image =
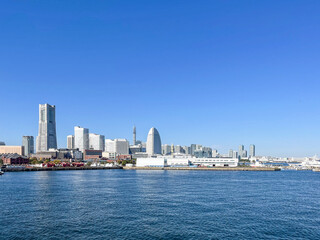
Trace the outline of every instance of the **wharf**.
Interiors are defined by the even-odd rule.
[[[122,167],[41,167],[33,167],[31,168],[3,168],[2,171],[7,172],[16,172],[41,171],[60,171],[65,170],[63,171],[70,170],[97,170],[116,169],[122,169]]]
[[[200,167],[194,168],[196,167],[123,167],[123,169],[128,170],[185,170],[204,171],[278,171],[282,170],[280,168],[260,167],[214,167],[208,168]]]

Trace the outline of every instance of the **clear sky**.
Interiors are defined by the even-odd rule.
[[[227,152],[229,148],[237,149],[239,144],[256,144],[258,155],[297,156],[320,154],[320,1],[294,0],[265,1],[227,0],[192,0],[157,0],[61,1],[23,1],[1,0],[0,5],[0,140],[5,141],[7,145],[20,144],[22,135],[38,135],[38,104],[45,103],[56,105],[56,115],[58,142],[59,147],[66,147],[66,136],[73,133],[73,126],[78,125],[89,128],[90,132],[103,134],[108,138],[126,138],[132,141],[132,128],[135,123],[137,129],[137,138],[145,141],[149,129],[153,126],[159,130],[163,143],[186,145],[196,143],[217,148],[221,152]]]

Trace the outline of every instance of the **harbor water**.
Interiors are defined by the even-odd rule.
[[[310,171],[248,172],[190,171],[130,170],[95,170],[91,171],[17,172],[9,172],[0,177],[0,201],[1,205],[0,222],[0,239],[320,239],[320,173]]]

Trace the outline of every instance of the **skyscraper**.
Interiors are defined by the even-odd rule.
[[[74,147],[79,149],[79,151],[89,150],[89,129],[80,127],[81,126],[77,126],[75,127],[74,128]]]
[[[136,145],[136,128],[134,125],[133,132],[133,145]]]
[[[56,129],[55,114],[55,107],[54,105],[44,104],[39,104],[39,130],[38,135],[36,141],[36,150],[37,152],[46,151],[52,148],[56,149],[57,147]]]
[[[245,145],[239,145],[239,149],[238,154],[241,158],[243,156],[244,146]]]
[[[153,127],[152,127],[149,132],[148,134],[147,141],[146,151],[148,155],[161,154],[161,141],[159,133],[157,129]]]
[[[74,145],[75,139],[73,135],[68,135],[67,138],[67,148],[70,149],[74,149],[75,147],[75,143]]]
[[[250,146],[250,155],[249,153],[250,157],[255,157],[255,146],[256,145],[252,144]]]
[[[32,136],[23,136],[22,139],[22,145],[24,148],[24,152],[25,156],[29,156],[34,153],[34,137]]]

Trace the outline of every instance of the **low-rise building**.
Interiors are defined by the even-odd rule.
[[[102,150],[95,150],[89,149],[91,150],[86,149],[88,150],[84,150],[83,155],[83,159],[86,160],[94,159],[98,159],[102,157]]]
[[[3,162],[4,165],[20,165],[29,164],[29,158],[26,157],[18,154],[16,153],[9,153],[7,154],[0,154],[0,158]]]
[[[11,146],[3,145],[1,146],[0,147],[0,154],[15,153],[20,155],[24,155],[24,147],[22,146]]]
[[[189,161],[194,165],[204,166],[213,167],[237,167],[238,165],[238,158],[193,158]]]
[[[138,158],[136,161],[136,167],[166,167],[167,165],[167,159],[163,158],[153,158],[149,157],[147,158]]]

